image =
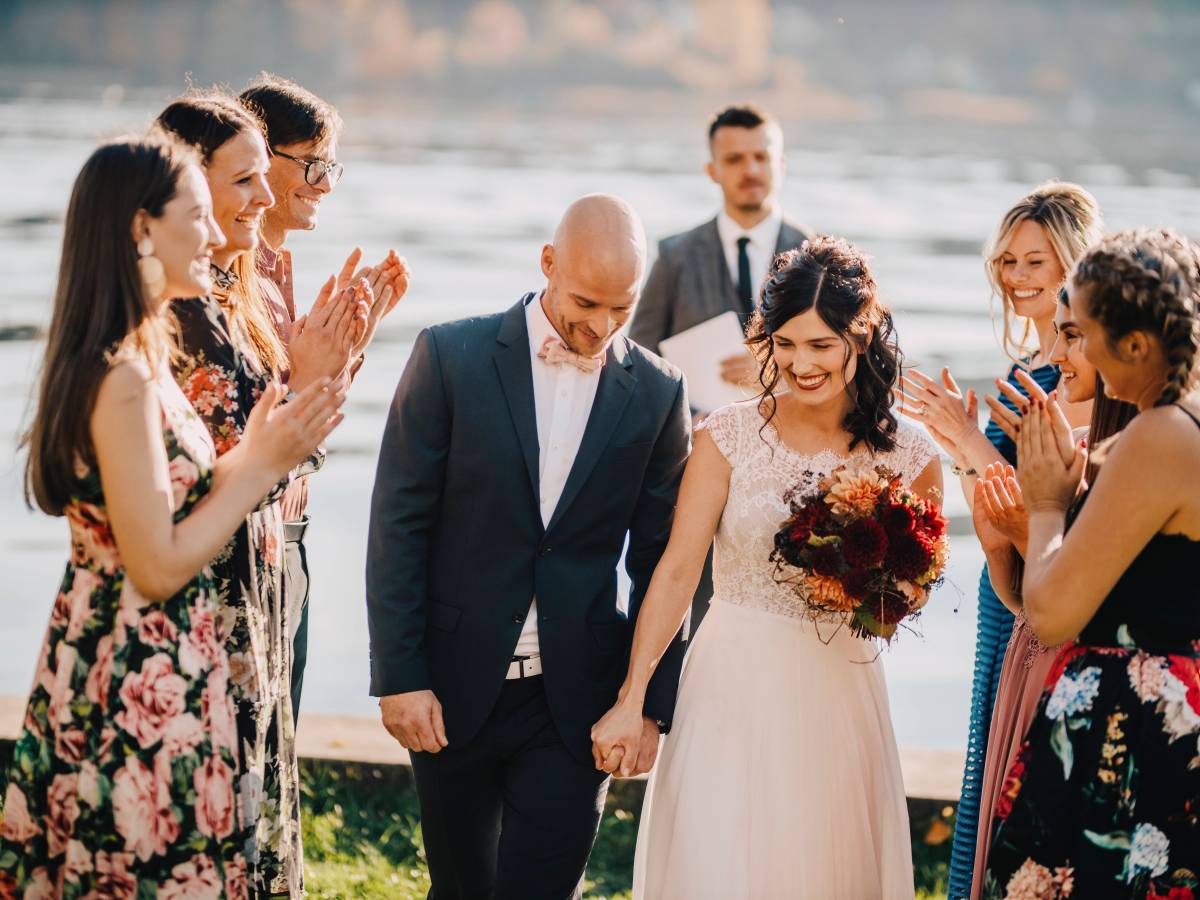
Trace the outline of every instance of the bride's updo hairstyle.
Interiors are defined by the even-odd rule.
[[[772,334],[791,319],[815,307],[822,321],[841,338],[846,349],[843,374],[854,353],[860,354],[854,378],[846,387],[855,404],[843,423],[852,436],[851,450],[863,441],[875,452],[892,450],[898,423],[893,411],[894,389],[900,373],[901,355],[895,340],[892,315],[876,295],[876,285],[862,251],[842,238],[819,235],[796,249],[779,254],[774,259],[761,302],[748,327],[747,343],[760,363],[760,408],[768,425],[776,412],[775,391],[782,377],[774,358]]]
[[[1191,386],[1200,360],[1200,246],[1174,230],[1138,228],[1106,236],[1086,251],[1077,261],[1070,277],[1073,288],[1089,288],[1088,312],[1101,324],[1110,347],[1131,331],[1144,331],[1158,336],[1169,367],[1167,379],[1156,405],[1161,406],[1176,402]]]

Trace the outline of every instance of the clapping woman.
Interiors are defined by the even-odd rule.
[[[1056,388],[1060,370],[1049,359],[1054,339],[1053,323],[1057,293],[1073,261],[1101,234],[1101,214],[1094,198],[1079,185],[1052,181],[1035,189],[1007,212],[984,252],[985,268],[994,293],[1002,299],[1004,311],[1004,350],[1013,360],[1004,380],[1022,396],[1027,390],[1020,376],[1026,375],[1044,392]],[[982,782],[990,723],[1005,654],[1012,632],[1014,617],[995,594],[986,567],[979,581],[978,620],[966,764],[955,825],[948,896],[957,900],[970,894]],[[984,430],[979,429],[974,391],[961,392],[947,368],[938,381],[914,370],[904,380],[903,412],[921,423],[952,460],[968,503],[973,503],[977,473],[984,473],[990,464],[1016,463],[1016,446],[993,419]],[[1086,425],[1089,410],[1065,405],[1073,425]],[[1001,396],[1002,405],[1011,403],[1007,396]]]
[[[1018,476],[1031,519],[1021,595],[1029,622],[1045,643],[1071,642],[1054,661],[1039,708],[1003,789],[1008,802],[997,806],[983,890],[984,897],[1188,897],[1197,889],[1200,836],[1200,609],[1193,578],[1200,555],[1200,440],[1200,246],[1170,231],[1135,230],[1110,236],[1088,250],[1077,262],[1069,283],[1071,309],[1083,349],[1112,396],[1135,404],[1140,412],[1110,444],[1092,447],[1104,462],[1068,532],[1068,513],[1079,491],[1087,457],[1075,442],[1056,402],[1038,400],[1020,423]]]
[[[0,898],[247,896],[245,848],[258,823],[235,806],[234,785],[242,776],[234,724],[230,656],[214,634],[220,607],[209,565],[262,496],[337,426],[340,396],[319,382],[284,407],[279,386],[267,385],[236,450],[218,460],[210,437],[172,377],[168,302],[210,289],[209,256],[224,240],[212,217],[208,187],[191,151],[162,137],[121,139],[95,150],[76,179],[65,222],[62,258],[33,426],[28,436],[27,488],[41,510],[69,521],[72,551],[49,622],[20,736],[7,774],[0,838]]]

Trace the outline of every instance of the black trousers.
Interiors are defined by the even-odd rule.
[[[309,576],[306,550],[303,540],[309,520],[307,516],[301,521],[284,523],[284,570],[285,598],[302,597],[302,608],[298,626],[292,641],[293,651],[291,674],[291,696],[294,724],[298,719],[308,646],[309,593]]]
[[[412,764],[420,802],[423,837],[432,885],[428,900],[564,900],[581,897],[583,875],[597,832],[609,784],[608,776],[570,754],[555,730],[545,696],[542,676],[506,682],[496,706],[479,733],[467,745],[449,747],[436,754],[412,753]]]

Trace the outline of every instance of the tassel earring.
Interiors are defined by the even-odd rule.
[[[137,244],[138,262],[138,268],[143,285],[152,299],[156,300],[160,298],[166,286],[165,270],[161,261],[153,255],[154,251],[154,244],[149,236],[142,238]]]

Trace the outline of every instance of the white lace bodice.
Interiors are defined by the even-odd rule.
[[[772,425],[765,428],[756,401],[725,406],[711,414],[700,427],[707,430],[732,469],[727,500],[716,534],[713,572],[714,600],[755,608],[780,615],[804,617],[806,610],[791,588],[773,580],[774,564],[769,561],[776,532],[791,513],[783,495],[797,487],[801,493],[814,489],[818,481],[848,458],[827,449],[816,454],[800,454],[781,442]],[[893,450],[875,455],[875,459],[897,473],[909,485],[938,453],[925,433],[901,421]],[[853,455],[871,452],[860,445]]]

